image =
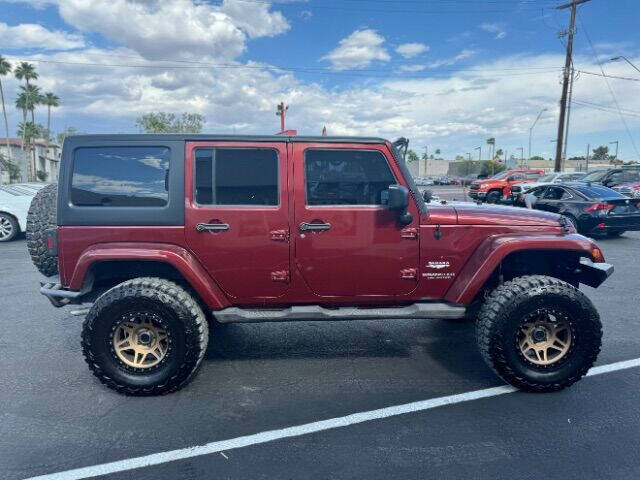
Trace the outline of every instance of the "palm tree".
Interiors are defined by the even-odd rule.
[[[47,92],[42,98],[42,103],[47,106],[47,144],[49,143],[50,139],[51,112],[51,108],[59,107],[60,103],[60,98],[56,95],[51,92]]]
[[[491,146],[491,149],[490,160],[493,160],[494,158],[494,154],[496,141],[494,137],[487,139],[486,143]]]
[[[33,65],[27,62],[22,62],[15,68],[14,73],[15,77],[19,80],[25,80],[27,88],[31,86],[29,81],[37,79],[38,75]],[[33,122],[35,125],[34,109],[31,109],[32,124]],[[35,103],[33,107],[35,108]]]
[[[11,152],[9,136],[9,131],[8,120],[6,110],[3,89],[1,79],[1,77],[8,75],[12,69],[11,65],[5,58],[0,55],[0,100],[2,104],[2,108],[5,126],[5,134],[6,138],[7,154],[8,162],[11,163]]]

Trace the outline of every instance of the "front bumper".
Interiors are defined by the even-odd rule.
[[[580,260],[580,265],[576,271],[577,278],[580,283],[596,288],[602,284],[614,271],[613,265],[605,263],[595,263],[585,257]]]
[[[469,193],[470,198],[474,199],[481,200],[485,199],[486,195],[486,192],[482,192],[475,190],[470,190]]]

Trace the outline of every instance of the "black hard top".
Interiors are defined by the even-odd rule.
[[[297,143],[301,142],[310,143],[354,143],[383,144],[387,142],[385,139],[376,137],[336,136],[306,136],[284,135],[244,135],[222,134],[92,134],[88,135],[78,135],[68,136],[75,142],[112,141],[202,141],[257,142],[267,142],[274,143],[278,142],[291,143]]]

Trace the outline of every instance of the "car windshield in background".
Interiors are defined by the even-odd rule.
[[[609,188],[595,185],[589,186],[576,185],[572,186],[575,190],[584,195],[588,198],[601,200],[608,199],[619,199],[626,198],[625,196]]]
[[[489,179],[494,180],[499,180],[504,178],[508,175],[507,171],[503,171],[489,178]]]
[[[539,178],[538,179],[537,181],[541,183],[547,182],[551,182],[555,179],[556,175],[554,174],[550,174],[552,175],[546,175]]]
[[[601,180],[608,172],[607,170],[604,170],[600,171],[594,171],[590,173],[589,173],[582,178],[582,180],[587,182],[594,181],[596,182]]]

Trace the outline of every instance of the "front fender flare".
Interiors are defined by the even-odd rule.
[[[141,261],[153,261],[165,263],[174,267],[185,279],[210,309],[221,309],[230,306],[228,300],[208,273],[194,256],[186,249],[173,244],[151,243],[106,243],[93,245],[84,251],[79,258],[71,278],[69,289],[74,290],[81,290],[87,273],[93,264],[104,261],[132,260]]]
[[[577,252],[590,260],[592,259],[592,252],[596,245],[584,236],[577,234],[570,234],[506,235],[491,236],[484,240],[471,256],[465,265],[460,271],[456,279],[449,288],[444,299],[455,304],[466,305],[470,304],[503,259],[513,252],[531,250],[542,251],[546,250],[553,251],[570,251]]]

